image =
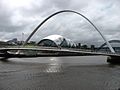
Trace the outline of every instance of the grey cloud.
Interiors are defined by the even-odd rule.
[[[3,3],[2,2],[1,0],[0,7],[0,28],[1,26],[4,27],[8,25],[9,25],[10,21],[9,22],[11,14],[9,10],[7,10],[7,9]]]
[[[68,9],[74,10],[79,12],[83,14],[89,18],[100,30],[108,39],[119,39],[120,37],[119,31],[120,25],[119,19],[120,17],[120,13],[119,11],[120,7],[119,5],[120,1],[118,0],[92,0],[82,0],[47,0],[47,2],[44,0],[37,0],[30,3],[30,7],[28,7],[26,6],[11,10],[10,11],[9,6],[5,5],[4,3],[0,3],[0,29],[0,34],[6,34],[2,37],[5,39],[12,38],[14,37],[21,38],[21,34],[23,31],[26,35],[25,34],[25,39],[39,23],[51,14],[59,10]],[[33,37],[32,39],[38,41],[44,37],[51,34],[60,34],[77,42],[87,42],[91,43],[94,42],[95,43],[100,42],[98,43],[104,42],[101,38],[100,36],[88,22],[82,18],[76,15],[67,13],[65,14],[59,15],[51,19],[42,26],[39,30]],[[20,22],[20,26],[19,24]]]
[[[71,0],[67,1],[69,0],[51,0],[51,5],[53,2],[53,5],[59,9],[60,7],[60,9],[64,9],[70,7],[71,3]]]

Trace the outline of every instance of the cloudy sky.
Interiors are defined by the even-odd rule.
[[[120,11],[119,13],[120,7],[120,0],[0,0],[0,36],[1,36],[0,40],[9,40],[14,38],[18,38],[18,40],[22,40],[22,38],[25,40],[35,27],[47,17],[52,14],[56,12],[56,11],[63,10],[67,9],[76,11],[84,15],[92,21],[104,35],[108,40],[116,39],[119,40],[120,38]],[[35,40],[38,41],[45,37],[46,36],[53,34],[59,34],[76,42],[84,42],[92,44],[95,43],[99,42],[99,43],[103,42],[103,41],[100,35],[95,30],[86,20],[79,16],[75,14],[69,13],[62,13],[52,18],[43,25],[36,33],[32,38],[31,40]],[[23,36],[22,32],[23,33],[25,34]]]

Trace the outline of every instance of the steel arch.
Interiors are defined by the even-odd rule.
[[[104,40],[112,53],[115,53],[114,49],[112,47],[108,41],[104,36],[92,22],[86,17],[80,13],[77,12],[72,10],[64,10],[56,12],[49,16],[38,25],[28,37],[24,43],[23,46],[28,42],[38,29],[48,20],[54,16],[61,13],[67,12],[71,12],[77,14],[81,16],[89,22],[95,29],[95,30],[99,31],[98,32]]]
[[[110,43],[120,43],[120,40],[109,40],[111,41],[107,41]],[[107,43],[103,43],[97,50],[99,50],[103,48],[106,44]]]

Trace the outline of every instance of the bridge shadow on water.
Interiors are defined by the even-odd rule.
[[[120,65],[119,63],[109,63],[107,59],[109,58],[106,56],[98,56],[100,55],[96,56],[97,55],[93,56],[67,56],[53,57],[42,57],[30,58],[26,57],[28,58],[12,58],[2,57],[0,58],[0,62],[4,62],[8,63],[12,62],[17,63],[40,63],[38,64],[43,63],[48,63],[52,65],[59,64],[68,63],[74,64],[78,65],[76,64],[81,65],[93,65],[91,64],[95,65],[98,64],[96,65],[103,64],[116,65]]]

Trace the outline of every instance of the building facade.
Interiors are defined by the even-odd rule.
[[[76,45],[74,42],[69,39],[66,38],[60,35],[51,35],[49,36],[48,36],[44,38],[40,41],[38,43],[39,46],[54,47],[75,47]]]

